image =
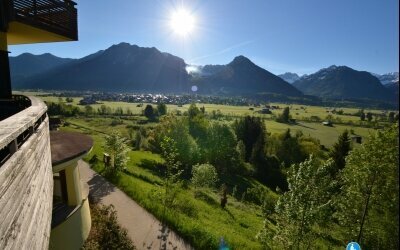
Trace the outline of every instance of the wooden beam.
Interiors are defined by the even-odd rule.
[[[12,99],[11,84],[10,70],[9,65],[9,61],[7,47],[7,37],[6,33],[2,32],[0,32],[0,99]]]

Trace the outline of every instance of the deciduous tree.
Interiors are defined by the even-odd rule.
[[[210,164],[199,164],[192,167],[192,176],[191,181],[194,186],[198,188],[214,188],[216,183],[218,180],[218,175],[216,171],[215,167]]]
[[[107,171],[111,174],[115,174],[123,170],[126,166],[126,164],[129,159],[128,155],[129,149],[126,143],[124,138],[120,136],[119,132],[114,132],[109,135],[105,137],[105,145],[104,143],[105,151],[110,155],[111,159],[111,165]]]
[[[290,169],[288,175],[289,190],[280,197],[276,206],[276,216],[277,222],[275,235],[265,229],[260,232],[259,238],[264,238],[273,237],[269,241],[286,249],[311,249],[317,237],[313,228],[317,225],[322,226],[330,210],[331,202],[329,194],[326,188],[330,186],[331,181],[328,172],[330,162],[321,166],[320,162],[315,157],[311,156],[307,160],[302,163],[293,165]],[[268,244],[266,240],[263,244]],[[272,247],[267,245],[266,247]]]
[[[356,240],[363,248],[370,249],[399,249],[399,177],[399,143],[398,126],[371,134],[367,141],[360,147],[353,150],[346,159],[347,164],[342,173],[342,192],[337,197],[337,211],[336,215],[346,233],[345,238],[351,240]]]

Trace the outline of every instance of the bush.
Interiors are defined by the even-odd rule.
[[[145,117],[152,121],[156,120],[156,119],[158,115],[158,111],[155,109],[154,109],[152,105],[147,105],[145,108],[143,113]]]
[[[167,113],[167,108],[166,104],[162,103],[159,103],[157,106],[157,108],[159,115],[166,115]]]
[[[91,205],[91,211],[92,225],[90,233],[82,249],[135,249],[132,241],[128,238],[126,229],[123,228],[118,224],[117,219],[116,211],[112,205],[108,206],[100,205],[94,204],[96,205]]]
[[[258,205],[262,205],[266,195],[266,190],[260,186],[255,186],[257,187],[248,188],[246,192],[245,199],[246,201],[254,203]]]
[[[214,188],[216,183],[218,180],[218,176],[215,167],[209,164],[198,164],[192,167],[192,176],[191,181],[194,186],[198,188]]]
[[[123,120],[118,118],[119,119],[112,119],[111,123],[109,124],[112,126],[120,125],[123,124]]]

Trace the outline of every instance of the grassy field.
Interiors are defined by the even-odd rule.
[[[338,110],[343,110],[344,114],[354,114],[360,109],[356,108],[327,107],[292,104],[289,105],[280,103],[271,103],[270,106],[278,106],[280,109],[271,109],[273,115],[279,115],[285,107],[289,107],[291,116],[295,119],[302,120],[309,118],[312,116],[318,116],[323,120],[330,114],[334,119],[338,119],[338,118],[344,122],[357,122],[361,119],[358,116],[333,114],[331,111],[334,109]],[[262,114],[258,113],[263,107],[237,106],[209,104],[198,103],[199,108],[205,106],[206,112],[210,112],[219,110],[222,114],[232,116],[238,116],[249,115],[258,116],[266,118],[271,118],[271,115]],[[91,106],[96,109],[103,105],[107,106],[114,110],[120,106],[125,111],[129,108],[133,114],[142,114],[143,110],[147,103],[143,104],[143,107],[138,107],[138,103],[116,102],[104,101],[100,103],[92,105]],[[39,96],[43,100],[47,102],[58,102],[59,98],[54,96],[50,96],[49,93],[41,92],[13,92],[19,94]],[[167,105],[168,109],[168,112],[176,113],[178,111],[183,112],[188,110],[189,104],[179,107],[176,105]],[[364,109],[365,113],[370,112],[374,114],[381,114],[389,111],[372,109]],[[82,97],[74,97],[71,105],[82,107],[78,105]],[[251,107],[254,110],[250,110]],[[63,99],[65,102],[65,97]]]
[[[276,122],[271,120],[267,120],[265,121],[267,132],[274,133],[282,133],[288,129],[294,132],[301,131],[304,135],[308,135],[318,139],[323,146],[330,147],[336,142],[338,137],[343,131],[353,129],[356,134],[366,138],[373,129],[346,125],[335,125],[331,127],[322,125],[323,124],[318,123],[300,122],[294,125],[285,124]]]
[[[301,120],[297,124],[293,125],[285,124],[276,122],[272,119],[272,115],[260,114],[256,112],[262,108],[255,108],[250,111],[248,106],[236,106],[209,104],[201,104],[200,102],[199,107],[205,107],[206,112],[210,113],[214,110],[219,110],[222,114],[235,117],[247,115],[259,116],[265,119],[267,132],[272,133],[281,133],[290,128],[293,132],[300,131],[304,134],[317,138],[324,146],[329,147],[333,145],[340,133],[347,129],[352,129],[356,134],[365,138],[374,129],[357,126],[336,124],[332,127],[324,126],[320,123],[301,121],[302,119],[313,116],[320,116],[322,119],[328,115],[327,111],[332,109],[318,106],[294,105],[289,105],[293,118]],[[101,103],[92,105],[91,106],[96,109],[103,105],[105,105],[115,110],[116,108],[120,107],[125,111],[129,108],[134,115],[141,115],[146,104],[142,107],[138,107],[138,103],[114,102],[108,102],[106,101]],[[176,105],[167,105],[168,113],[174,113],[178,111],[182,113],[188,110],[189,104],[179,107]],[[330,114],[335,118],[339,118],[345,121],[358,121],[359,117],[344,115],[336,115]],[[104,131],[112,121],[105,120],[99,124],[88,124],[91,126],[95,126],[99,125],[100,131]],[[39,97],[47,102],[58,102],[59,97],[49,96]],[[270,105],[280,106],[280,109],[273,110],[273,114],[278,115],[281,113],[283,108],[287,106],[283,104],[275,103]],[[125,133],[125,126],[131,124],[136,124],[135,122],[131,123],[127,121],[122,125],[118,125],[117,129],[121,129]],[[359,109],[353,108],[343,108],[344,113],[354,113]],[[75,97],[70,105],[81,107],[78,103],[81,98]],[[365,112],[381,113],[381,110],[366,110]],[[35,94],[35,92],[29,92],[23,94]],[[80,122],[79,119],[74,122]]]
[[[270,120],[265,120],[266,129],[268,133],[282,133],[289,129],[294,133],[300,131],[304,134],[318,139],[323,146],[330,147],[336,142],[339,135],[345,130],[353,129],[356,134],[366,138],[373,129],[353,126],[345,125],[324,126],[320,123],[300,122],[294,125],[285,124]],[[123,124],[112,126],[110,126],[112,119],[110,118],[69,118],[69,121],[80,126],[90,128],[95,128],[100,132],[108,133],[113,130],[117,130],[121,132],[123,136],[128,137],[128,132],[127,125],[137,125],[137,120],[141,120],[138,116],[136,120],[123,120]],[[152,126],[151,123],[146,126]]]

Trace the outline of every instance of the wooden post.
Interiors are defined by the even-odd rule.
[[[10,74],[9,61],[7,47],[7,37],[5,32],[0,32],[0,99],[10,99],[12,98],[11,85],[11,79]]]
[[[9,148],[10,154],[12,154],[18,151],[18,146],[17,139],[15,139],[9,144]]]

